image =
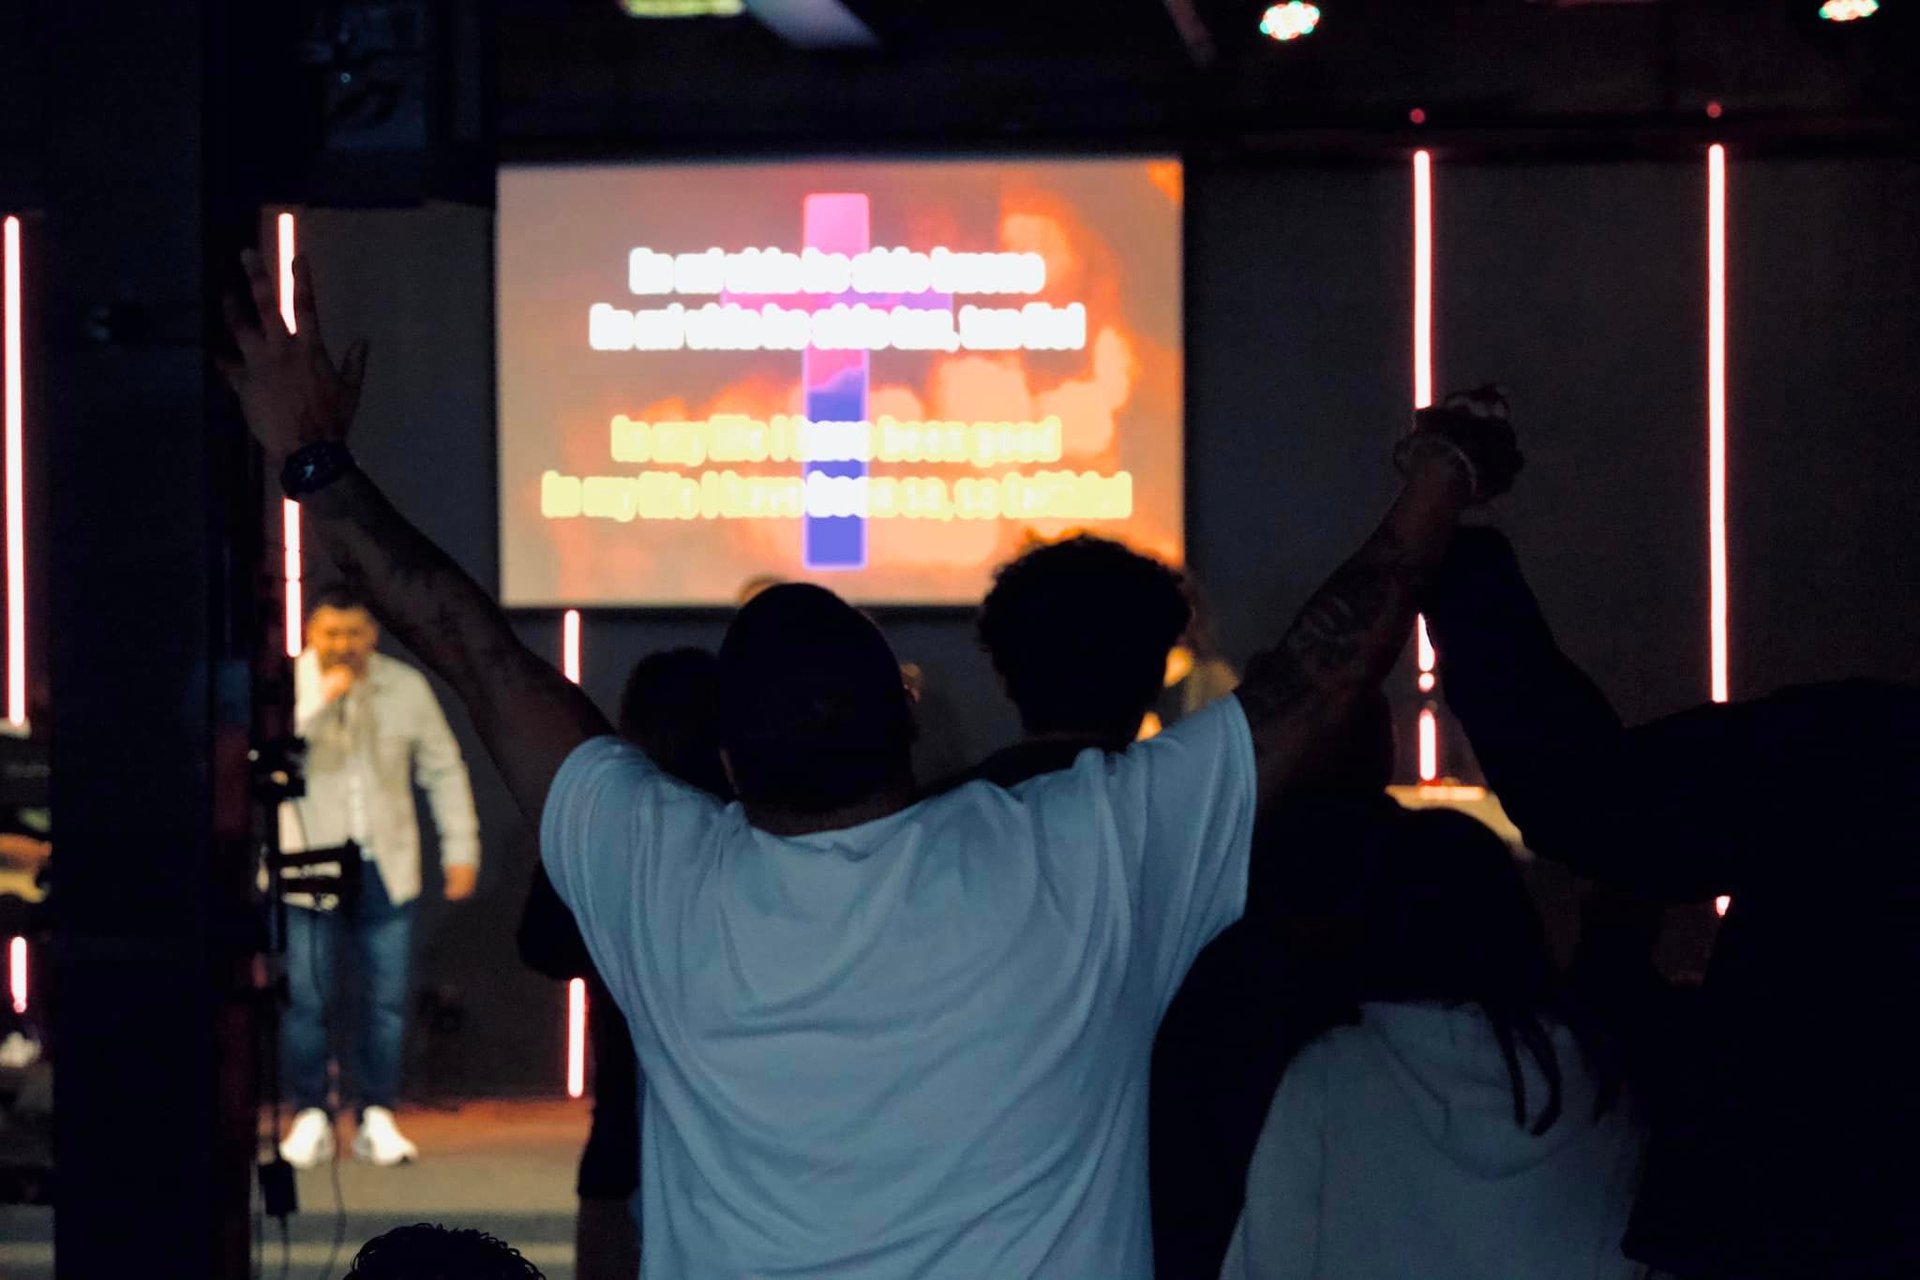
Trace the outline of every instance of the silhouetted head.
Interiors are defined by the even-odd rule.
[[[1550,995],[1554,968],[1545,934],[1510,848],[1485,825],[1464,814],[1444,809],[1410,810],[1393,824],[1391,836],[1377,843],[1367,889],[1367,958],[1362,967],[1365,999],[1406,1001],[1535,1003]]]
[[[1558,996],[1556,971],[1545,933],[1513,855],[1505,842],[1477,820],[1449,809],[1411,810],[1394,821],[1370,853],[1357,983],[1359,1000],[1408,1003],[1477,1004],[1486,1012],[1506,1060],[1514,1097],[1516,1123],[1541,1134],[1559,1118],[1561,1091],[1560,1064],[1542,1019],[1548,1015],[1567,1022]],[[1517,1050],[1526,1048],[1549,1083],[1549,1097],[1536,1118],[1528,1104]],[[1603,1082],[1601,1106],[1608,1104],[1611,1086]]]
[[[1034,548],[998,569],[977,621],[980,639],[1030,734],[1082,734],[1103,739],[1116,749],[1132,741],[1163,686],[1169,651],[1186,630],[1193,611],[1180,573],[1109,538],[1083,535]]]
[[[624,687],[619,704],[618,727],[621,736],[639,746],[660,769],[682,781],[726,800],[733,795],[722,764],[719,731],[719,692],[718,659],[706,650],[691,647],[653,653],[635,664]]]
[[[435,1225],[419,1224],[394,1229],[367,1242],[356,1256],[344,1280],[545,1280],[542,1272],[505,1242],[478,1230],[449,1228]]]
[[[910,752],[915,728],[899,665],[875,624],[832,592],[809,584],[780,584],[760,592],[737,613],[718,653],[720,736],[736,791],[744,802],[806,814],[828,813],[913,784]]]

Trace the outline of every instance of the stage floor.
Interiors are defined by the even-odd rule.
[[[589,1122],[586,1101],[472,1101],[449,1109],[401,1108],[400,1127],[423,1151],[419,1163],[390,1169],[373,1168],[345,1158],[339,1164],[339,1203],[344,1206],[343,1242],[326,1280],[342,1275],[361,1242],[392,1227],[423,1221],[485,1230],[510,1242],[554,1280],[573,1280],[574,1177]],[[299,1174],[299,1213],[290,1221],[291,1267],[287,1275],[318,1280],[332,1250],[339,1217],[329,1168]],[[0,1205],[0,1276],[7,1280],[52,1280],[52,1209]],[[269,1280],[282,1274],[284,1253],[276,1225],[268,1221],[259,1275]]]

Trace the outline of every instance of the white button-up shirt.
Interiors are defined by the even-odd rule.
[[[391,901],[397,905],[416,899],[421,889],[420,838],[413,789],[415,782],[426,792],[439,838],[443,865],[479,865],[478,823],[468,777],[459,748],[425,677],[408,665],[375,652],[370,658],[367,676],[332,704],[323,701],[318,658],[309,648],[295,662],[296,730],[308,743],[306,797],[281,805],[281,846],[289,851],[336,846],[352,838],[378,867]]]

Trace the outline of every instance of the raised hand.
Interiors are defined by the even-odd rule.
[[[1466,473],[1472,504],[1484,503],[1509,491],[1524,461],[1508,418],[1508,407],[1503,391],[1491,385],[1452,394],[1436,406],[1416,411],[1414,431],[1398,443],[1394,462],[1402,474],[1410,477],[1419,469],[1439,463],[1458,466]]]
[[[359,402],[368,349],[364,340],[351,344],[337,368],[327,353],[319,326],[310,268],[303,257],[294,261],[294,330],[290,332],[280,314],[273,280],[259,253],[249,250],[241,256],[253,305],[251,315],[243,300],[229,295],[224,304],[226,323],[239,357],[216,362],[240,401],[246,420],[274,466],[307,444],[344,440]]]

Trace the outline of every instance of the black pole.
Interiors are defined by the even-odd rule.
[[[59,1276],[158,1275],[242,1277],[250,1273],[249,1196],[256,1141],[253,962],[258,937],[247,761],[261,623],[261,483],[240,423],[210,364],[221,293],[240,246],[256,242],[259,206],[282,181],[300,82],[293,65],[294,6],[243,0],[180,0],[144,5],[48,0],[39,8],[47,71],[42,235],[44,387],[50,605],[41,633],[51,655],[55,845],[56,1272]]]

